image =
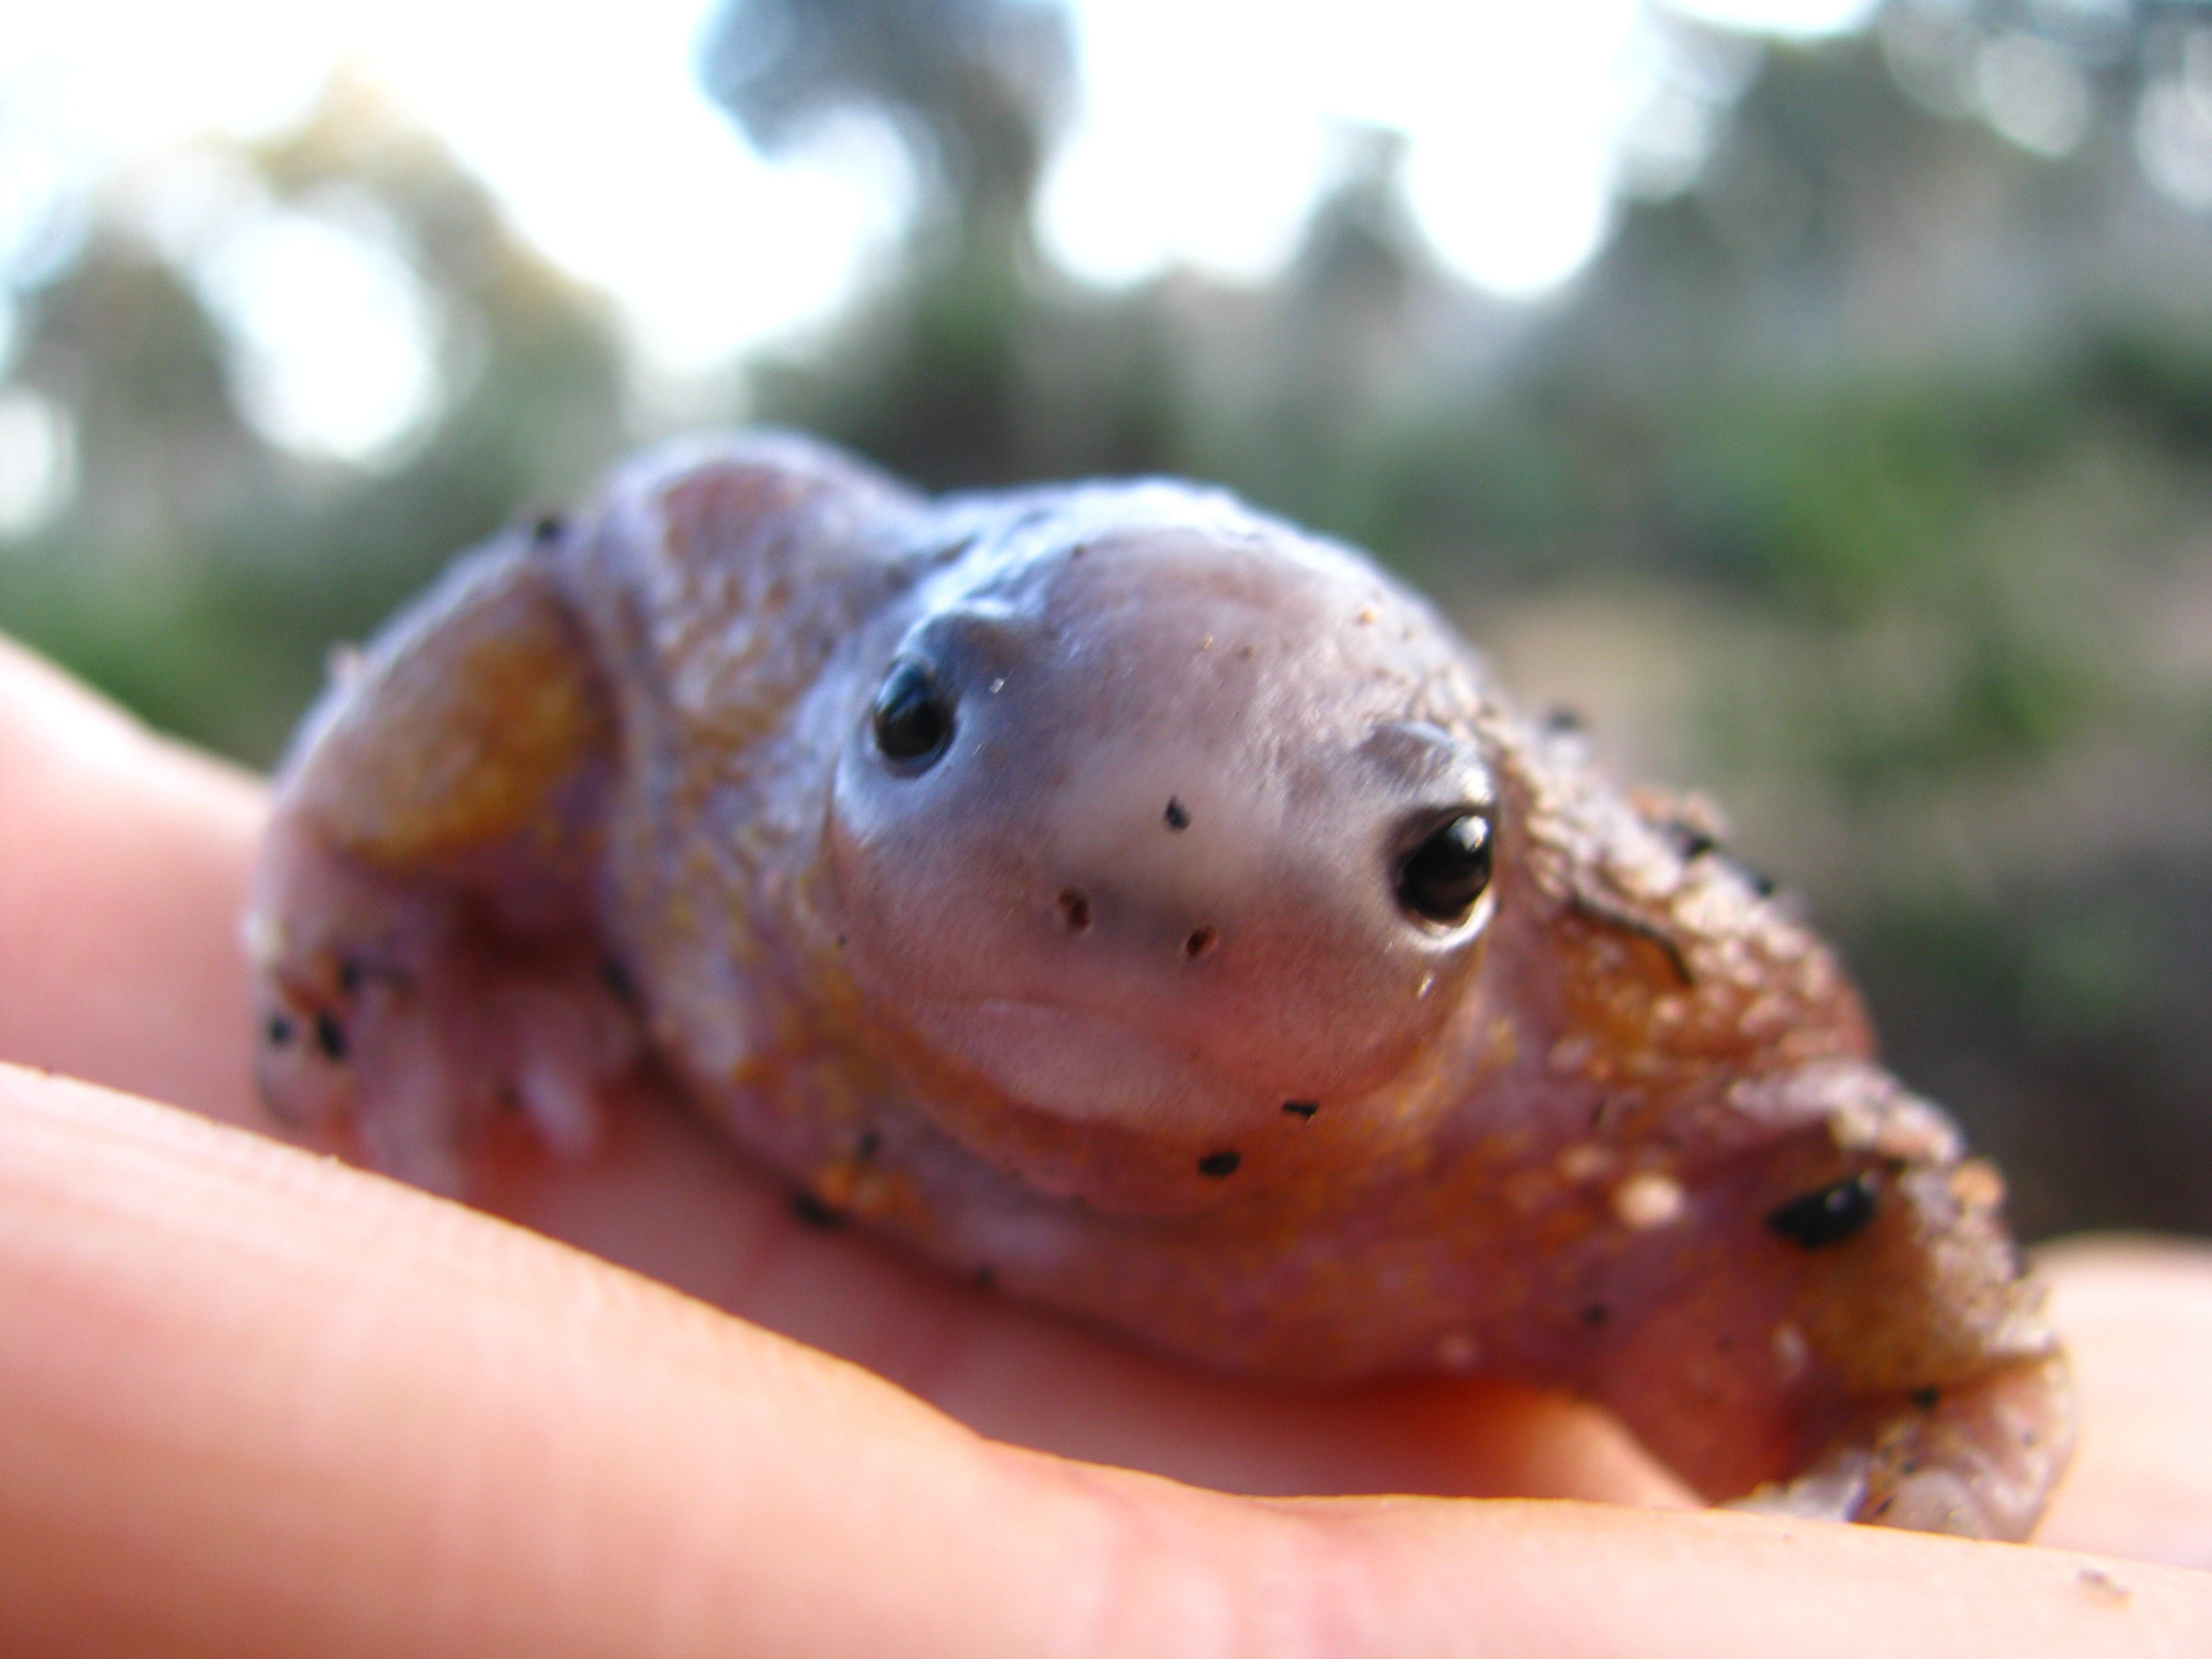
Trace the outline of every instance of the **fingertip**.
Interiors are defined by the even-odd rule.
[[[2198,1568],[2212,1567],[2212,1420],[2204,1405],[2212,1396],[2212,1243],[2141,1235],[2108,1234],[2060,1241],[2036,1251],[2038,1271],[2051,1287],[2049,1316],[2069,1346],[2081,1415],[2075,1463],[2056,1492],[2050,1512],[2036,1535],[2039,1541]]]
[[[2185,1652],[2212,1620],[2212,1589],[2201,1576],[1872,1529],[1565,1503],[1239,1499],[985,1443],[879,1380],[520,1230],[329,1162],[83,1085],[0,1070],[0,1651],[203,1654],[663,1655],[1547,1652],[1850,1655],[1893,1645],[1920,1652]]]
[[[266,808],[261,786],[238,769],[162,738],[21,647],[0,639],[0,1057],[175,1102],[229,1121],[267,1127],[251,1079],[249,999],[239,929],[253,848]]]

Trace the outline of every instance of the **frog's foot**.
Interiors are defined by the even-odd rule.
[[[597,1091],[632,1066],[641,1043],[618,969],[611,972],[596,936],[592,857],[613,720],[579,627],[556,583],[558,538],[512,536],[466,562],[364,656],[346,662],[282,780],[246,928],[260,1006],[260,1085],[273,1113],[300,1125],[349,1132],[358,1151],[386,1172],[447,1194],[461,1189],[470,1148],[502,1113],[520,1114],[556,1151],[581,1155],[598,1138]]]
[[[1963,1157],[1948,1122],[1871,1067],[1831,1073],[1820,1099],[1844,1106],[1705,1172],[1668,1223],[1649,1230],[1644,1256],[1622,1252],[1620,1276],[1595,1298],[1611,1315],[1593,1392],[1698,1489],[1744,1507],[1997,1539],[2025,1537],[2064,1469],[2073,1442],[2073,1401],[2064,1354],[2001,1221],[2002,1182],[1987,1165]]]
[[[2063,1353],[2008,1363],[1963,1387],[1917,1390],[1864,1434],[1840,1443],[1790,1480],[1765,1485],[1728,1505],[1746,1510],[1869,1523],[1983,1539],[2019,1540],[2029,1535],[2072,1451],[2074,1425],[2070,1378]]]
[[[449,1195],[463,1190],[470,1149],[500,1117],[517,1114],[556,1155],[586,1157],[599,1142],[600,1091],[635,1066],[642,1042],[621,980],[581,935],[557,933],[523,939],[490,929],[454,890],[381,875],[313,845],[295,844],[271,863],[276,874],[247,922],[260,1001],[258,1082],[274,1115],[325,1139],[350,1139],[377,1169]]]

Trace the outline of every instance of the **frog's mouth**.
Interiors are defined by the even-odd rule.
[[[1233,1032],[1211,1043],[1105,1012],[1058,1003],[999,998],[925,1000],[908,1012],[920,1036],[945,1060],[1018,1103],[1071,1122],[1106,1123],[1182,1139],[1255,1121],[1279,1106],[1281,1091],[1240,1066]],[[1314,1092],[1291,1087],[1291,1095]]]

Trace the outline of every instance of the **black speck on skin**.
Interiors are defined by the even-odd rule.
[[[1182,831],[1189,826],[1191,820],[1188,810],[1177,797],[1170,797],[1165,807],[1164,817],[1167,827],[1172,831]]]
[[[1203,1156],[1198,1162],[1197,1168],[1200,1174],[1210,1179],[1221,1180],[1233,1175],[1241,1165],[1243,1155],[1234,1149],[1224,1149]]]
[[[296,1036],[296,1028],[289,1018],[281,1013],[270,1016],[264,1024],[264,1034],[269,1046],[280,1048],[288,1046]]]
[[[367,976],[367,969],[359,958],[349,957],[341,961],[338,970],[338,982],[341,992],[349,996],[358,992]]]
[[[1935,1387],[1923,1387],[1911,1390],[1908,1397],[1915,1407],[1924,1411],[1932,1410],[1941,1402],[1942,1390]]]
[[[538,517],[532,525],[532,532],[533,541],[542,544],[558,539],[565,531],[566,522],[562,514],[548,514]]]
[[[996,1273],[992,1265],[987,1262],[975,1266],[970,1276],[972,1285],[979,1291],[988,1292],[996,1289]]]
[[[1311,1120],[1319,1110],[1319,1103],[1310,1100],[1287,1100],[1282,1103],[1282,1111],[1304,1120]]]
[[[814,1193],[802,1189],[793,1193],[791,1200],[793,1212],[800,1222],[822,1231],[834,1231],[842,1227],[845,1218],[842,1213],[824,1202]]]
[[[1777,1235],[1807,1249],[1822,1249],[1845,1242],[1863,1231],[1874,1220],[1877,1206],[1875,1192],[1870,1178],[1863,1172],[1785,1202],[1765,1217],[1765,1226]]]
[[[626,966],[618,958],[610,956],[604,958],[601,964],[602,979],[611,993],[624,1006],[634,1008],[639,1005],[640,998],[635,981]]]
[[[1582,1323],[1587,1327],[1595,1328],[1604,1325],[1610,1319],[1610,1310],[1606,1304],[1594,1303],[1585,1306],[1582,1310],[1580,1316]]]
[[[327,1011],[316,1015],[313,1023],[314,1040],[319,1049],[327,1060],[333,1063],[343,1063],[348,1056],[349,1048],[346,1034],[337,1017]]]
[[[1771,896],[1778,890],[1778,884],[1774,878],[1730,858],[1729,861],[1737,874],[1758,897],[1764,898]]]
[[[861,1161],[867,1162],[876,1158],[881,1149],[881,1136],[878,1131],[871,1129],[863,1133],[857,1144],[856,1155]]]
[[[1720,844],[1713,836],[1696,825],[1679,820],[1671,820],[1662,826],[1663,832],[1684,861],[1691,861],[1717,850]]]

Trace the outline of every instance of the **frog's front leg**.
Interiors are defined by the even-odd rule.
[[[1771,1085],[1771,1095],[1826,1102],[1814,1120],[1723,1159],[1686,1186],[1677,1212],[1654,1222],[1617,1269],[1620,1328],[1594,1389],[1655,1450],[1713,1497],[1751,1508],[1997,1539],[2024,1538],[2039,1515],[2073,1449],[2073,1404],[2067,1363],[1998,1216],[2002,1184],[1988,1165],[1963,1158],[1948,1122],[1870,1065],[1831,1064]]]
[[[634,1064],[640,1042],[621,971],[599,944],[595,911],[602,811],[613,741],[611,709],[556,584],[550,543],[517,537],[466,562],[333,685],[280,780],[273,821],[246,927],[260,1008],[260,1085],[275,1114],[301,1125],[348,1128],[378,1168],[437,1190],[460,1188],[467,1144],[502,1111],[518,1111],[556,1149],[578,1153],[596,1139],[596,1089]]]

